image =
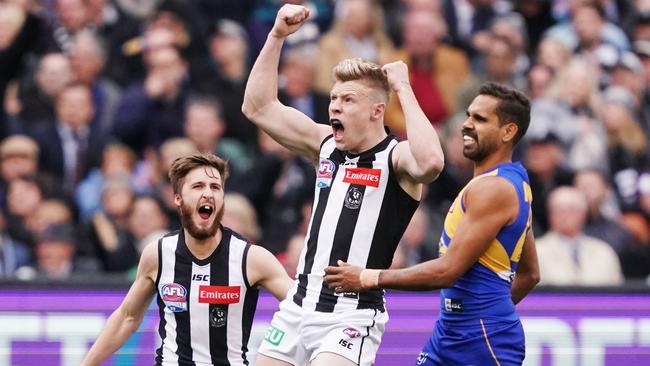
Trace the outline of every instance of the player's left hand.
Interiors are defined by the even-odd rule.
[[[337,262],[338,266],[329,266],[325,268],[325,275],[324,280],[328,283],[328,287],[337,293],[356,292],[362,291],[364,289],[360,281],[360,272],[364,269],[360,267],[350,265],[345,262],[338,260]]]

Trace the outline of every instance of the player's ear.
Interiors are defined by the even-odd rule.
[[[178,193],[174,193],[174,202],[176,206],[180,207],[181,205],[182,198],[180,194]]]
[[[518,131],[518,126],[516,123],[510,122],[511,123],[506,123],[502,128],[502,141],[504,142],[513,141]]]
[[[386,104],[383,102],[373,103],[372,109],[371,120],[382,120],[385,112]]]

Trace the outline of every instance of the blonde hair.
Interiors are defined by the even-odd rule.
[[[384,92],[387,99],[390,92],[390,86],[387,77],[382,70],[380,65],[358,58],[343,59],[334,67],[333,72],[334,79],[339,82],[356,81],[362,81],[372,88]]]

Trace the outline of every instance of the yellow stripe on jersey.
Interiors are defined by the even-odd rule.
[[[509,258],[514,262],[519,262],[519,261],[523,247],[523,244],[525,240],[528,231],[526,229],[519,238],[516,244],[511,257]]]
[[[491,270],[496,273],[507,272],[511,271],[510,259],[506,250],[498,240],[494,240],[490,245],[486,251],[479,257],[479,263],[480,263]]]

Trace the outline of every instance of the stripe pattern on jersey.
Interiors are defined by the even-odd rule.
[[[201,260],[194,257],[185,243],[183,231],[171,233],[159,240],[158,247],[158,261],[159,267],[156,284],[158,290],[157,299],[160,317],[159,332],[162,342],[157,351],[156,364],[161,366],[176,365],[180,366],[191,365],[249,365],[246,356],[249,337],[258,296],[258,290],[249,285],[246,274],[246,259],[250,244],[229,229],[222,227],[223,236],[221,242],[210,256]]]
[[[293,302],[304,308],[322,312],[336,312],[345,310],[370,308],[384,311],[383,290],[376,290],[338,295],[328,288],[323,279],[325,266],[336,264],[339,259],[354,265],[370,268],[384,269],[390,266],[397,245],[419,203],[400,187],[392,167],[392,152],[398,141],[394,136],[390,135],[369,151],[354,155],[338,150],[330,135],[321,145],[319,171],[323,166],[335,166],[329,185],[316,183],[312,214],[305,243],[298,266],[297,285],[293,292]]]

